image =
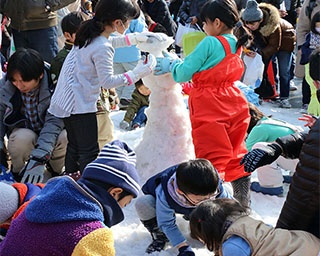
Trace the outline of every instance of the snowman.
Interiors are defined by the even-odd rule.
[[[145,181],[150,177],[159,172],[173,165],[196,158],[191,134],[191,125],[188,111],[185,103],[181,85],[175,82],[172,77],[171,73],[167,73],[162,75],[156,76],[152,74],[142,79],[144,83],[151,91],[149,99],[150,103],[146,111],[147,119],[147,123],[145,127],[142,139],[135,149],[137,160],[136,165],[142,180]],[[162,51],[168,48],[174,41],[172,38],[166,36],[166,40],[152,44],[141,43],[137,46],[141,51],[150,53],[157,57],[162,57]]]

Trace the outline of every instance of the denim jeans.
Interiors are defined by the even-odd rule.
[[[20,31],[13,29],[12,30],[15,47],[16,49],[21,48],[30,48],[35,50],[39,52],[45,62],[51,63],[52,59],[55,57],[58,52],[57,31],[57,27],[55,26],[43,29],[34,30]]]
[[[291,73],[290,73],[293,56],[292,52],[284,51],[278,51],[275,56],[277,57],[279,73],[279,77],[280,99],[290,98],[289,97],[290,87]]]
[[[137,113],[135,117],[132,122],[132,125],[137,124],[140,126],[147,121],[147,116],[145,114],[145,110],[147,107],[148,106],[144,106],[140,108]]]

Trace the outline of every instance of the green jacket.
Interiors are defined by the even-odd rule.
[[[129,123],[131,122],[140,108],[144,106],[149,106],[149,96],[145,96],[140,93],[136,88],[132,94],[132,100],[126,111],[125,118],[124,116],[124,121],[128,122]]]
[[[69,43],[66,42],[64,46],[58,53],[51,62],[50,71],[52,80],[55,85],[57,84],[58,78],[61,71],[62,66],[65,59],[72,48],[73,45]]]

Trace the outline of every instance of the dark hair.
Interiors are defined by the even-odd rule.
[[[219,198],[214,200],[209,200],[202,203],[193,210],[190,216],[190,227],[191,237],[198,240],[203,241],[207,248],[211,251],[217,250],[220,246],[223,236],[230,224],[227,220],[228,217],[244,215],[249,215],[249,208],[245,208],[237,201],[233,199],[223,198]]]
[[[234,28],[236,24],[239,20],[240,19],[236,4],[234,0],[208,0],[203,6],[201,9],[200,14],[200,18],[203,22],[204,21],[208,20],[213,21],[217,18],[221,20],[228,28]]]
[[[309,58],[309,73],[311,78],[316,81],[320,81],[320,48],[317,49],[313,51],[312,52]]]
[[[67,32],[68,33],[72,34],[76,33],[79,28],[81,23],[86,19],[82,12],[78,11],[74,11],[76,12],[72,12],[63,17],[63,18],[61,22],[61,28],[63,33]]]
[[[143,83],[142,79],[139,79],[136,83],[135,81],[135,86],[137,89],[143,85],[145,84]]]
[[[8,61],[6,79],[12,82],[13,81],[13,77],[16,72],[19,72],[23,81],[30,81],[34,79],[39,79],[44,72],[44,62],[40,54],[36,51],[32,49],[28,48],[18,48],[14,54],[10,57]]]
[[[320,33],[316,31],[315,27],[317,22],[320,22],[320,11],[319,11],[315,13],[311,20],[311,31],[316,34],[319,35],[320,35]]]
[[[97,4],[95,8],[95,16],[91,19],[83,22],[80,27],[76,35],[75,44],[77,46],[80,48],[85,47],[91,43],[93,39],[99,36],[103,32],[106,25],[111,25],[116,19],[120,19],[124,24],[127,20],[132,19],[139,17],[140,9],[136,2],[137,1],[125,0],[100,0]]]
[[[255,48],[254,45],[254,37],[253,35],[248,28],[245,27],[241,21],[239,21],[236,25],[235,29],[234,30],[234,34],[237,38],[238,39],[237,44],[237,48],[241,46],[243,46],[247,48],[252,50]]]
[[[258,107],[253,104],[249,102],[248,104],[249,108],[250,116],[251,117],[250,120],[249,126],[247,130],[248,135],[249,134],[253,128],[261,119],[265,116],[264,113],[259,110]]]
[[[206,195],[211,194],[215,192],[218,186],[219,182],[219,176],[216,170],[211,163],[211,162],[205,159],[197,159],[193,160],[190,160],[186,162],[181,163],[178,167],[176,171],[176,175],[177,183],[178,188],[186,194],[190,193],[196,195]]]

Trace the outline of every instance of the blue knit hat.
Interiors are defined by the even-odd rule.
[[[262,19],[263,17],[263,13],[261,9],[259,8],[258,3],[254,0],[249,0],[247,3],[246,7],[242,13],[241,18],[245,21],[251,22],[254,21],[258,21]]]
[[[87,165],[82,174],[82,178],[95,180],[122,188],[123,189],[131,194],[135,197],[137,197],[139,193],[140,189],[139,180],[139,176],[135,167],[136,157],[135,152],[125,143],[119,140],[114,141],[109,143],[104,146],[98,156],[97,159]]]

